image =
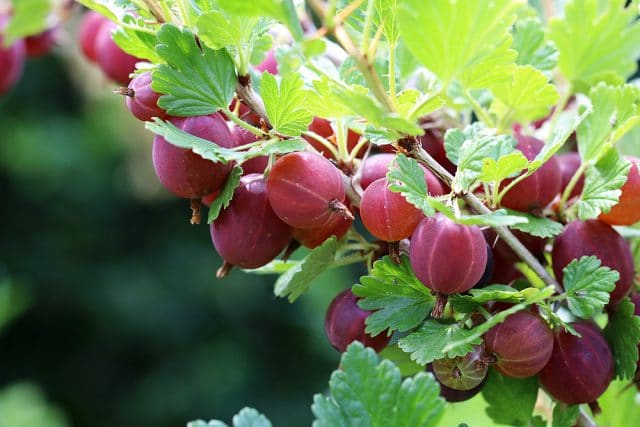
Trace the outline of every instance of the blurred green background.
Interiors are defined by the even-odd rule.
[[[59,426],[177,427],[194,418],[227,420],[246,404],[267,413],[276,426],[310,425],[312,394],[325,391],[330,373],[338,365],[339,355],[327,342],[323,329],[324,312],[334,294],[355,281],[358,272],[343,269],[326,273],[296,305],[272,296],[273,276],[255,276],[236,271],[224,280],[217,280],[214,273],[221,262],[211,243],[207,224],[191,226],[188,202],[171,197],[158,185],[151,163],[151,134],[125,110],[123,99],[111,92],[115,86],[81,58],[70,28],[61,48],[45,58],[28,61],[22,81],[10,94],[0,97],[0,320],[4,327],[0,331],[0,427]],[[66,417],[46,406],[47,401],[62,409]]]

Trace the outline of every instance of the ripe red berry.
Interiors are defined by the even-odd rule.
[[[539,372],[540,383],[552,397],[569,405],[594,402],[607,388],[613,378],[614,370],[614,364],[611,351],[597,327],[586,323],[576,323],[572,325],[581,336],[580,338],[562,330],[555,334],[553,351],[550,359],[546,366]]]
[[[630,225],[634,224],[640,220],[640,159],[633,158],[629,158],[632,164],[626,181],[621,189],[622,193],[618,203],[608,213],[599,215],[599,219],[611,225]]]
[[[265,71],[269,72],[269,73],[274,75],[278,75],[278,65],[275,54],[275,49],[271,49],[266,53],[265,58],[262,62],[255,67],[257,71],[261,73]]]
[[[134,72],[136,63],[141,61],[141,60],[123,51],[112,39],[112,33],[118,28],[115,23],[108,21],[101,26],[96,36],[95,45],[95,49],[97,56],[97,60],[101,68],[107,77],[116,82],[123,84],[128,84],[131,79],[130,74]]]
[[[157,117],[161,119],[165,120],[169,117],[165,111],[158,106],[157,102],[161,95],[151,89],[152,77],[150,72],[145,72],[135,76],[131,81],[125,93],[127,95],[125,99],[126,105],[130,112],[137,118],[142,121],[151,121],[153,117]]]
[[[445,295],[464,292],[470,289],[480,280],[487,265],[487,255],[486,244],[479,227],[456,224],[441,214],[423,219],[416,228],[411,237],[410,256],[411,265],[417,277],[425,286],[434,291]]]
[[[543,208],[549,204],[560,191],[561,181],[561,171],[556,157],[552,156],[544,165],[530,176],[513,187],[510,191],[506,193],[501,202],[502,206],[516,210],[523,211],[535,211]],[[544,142],[530,136],[518,135],[516,137],[518,141],[517,147],[530,161],[541,151],[544,146]],[[506,187],[513,179],[503,181],[502,188]]]
[[[454,358],[446,358],[433,361],[432,368],[434,374],[438,381],[446,386],[455,390],[469,390],[479,386],[484,380],[487,374],[488,368],[488,364],[484,358],[484,349],[480,346],[476,346],[472,351],[463,356],[459,356]]]
[[[595,256],[600,259],[603,265],[619,272],[620,276],[615,288],[610,297],[610,303],[614,304],[621,300],[630,290],[634,276],[634,267],[633,260],[629,245],[621,235],[610,226],[598,220],[590,220],[588,221],[575,221],[567,225],[562,233],[555,238],[552,254],[552,264],[554,273],[559,281],[563,280],[563,270],[572,260],[581,258],[583,256]]]
[[[22,39],[16,40],[11,46],[3,47],[3,39],[1,31],[8,21],[8,17],[0,14],[0,94],[8,92],[19,80],[22,75],[26,53],[25,43]]]
[[[217,251],[226,263],[243,268],[251,269],[261,267],[272,260],[285,249],[292,237],[292,229],[278,218],[272,210],[266,194],[266,185],[263,175],[251,174],[241,177],[240,185],[235,191],[234,196],[229,205],[210,226],[210,230],[212,241]]]
[[[491,280],[494,270],[493,252],[490,246],[486,243],[487,257],[487,261],[485,269],[481,277],[478,281],[473,287],[476,288],[481,288],[486,286],[492,283]]]
[[[220,189],[226,180],[233,165],[225,165],[205,159],[190,150],[174,146],[160,136],[155,136],[153,146],[153,164],[157,175],[162,184],[171,192],[179,197],[194,199],[199,199]],[[228,148],[233,147],[233,140],[224,120],[218,113],[212,115],[181,118],[171,118],[172,123],[180,129],[188,133],[207,140],[214,144]]]
[[[96,41],[98,33],[103,24],[109,22],[107,18],[94,11],[90,11],[85,13],[82,20],[78,36],[81,49],[86,58],[93,62],[98,62],[98,56],[96,48]]]
[[[386,177],[388,169],[396,157],[394,154],[384,153],[379,154],[368,157],[363,163],[361,167],[362,171],[360,184],[364,191],[373,182],[378,179]],[[421,166],[424,172],[429,194],[435,196],[445,194],[445,191],[442,183],[434,174],[423,166]]]
[[[24,39],[26,47],[27,56],[31,58],[35,58],[43,56],[49,53],[57,43],[59,28],[55,27],[46,30],[39,34],[29,36]]]
[[[457,168],[448,158],[444,147],[444,140],[441,133],[438,129],[426,129],[424,135],[419,138],[422,146],[438,163],[451,173],[454,174]]]
[[[341,201],[345,199],[345,191],[340,173],[337,168],[321,155],[310,152],[295,152],[282,157],[275,162],[269,176],[267,183],[267,195],[276,214],[285,222],[295,228],[314,228],[323,226],[330,220],[333,215],[343,215],[347,217],[352,216]]]
[[[360,207],[360,214],[364,225],[368,231],[378,239],[390,242],[399,241],[410,236],[418,224],[424,217],[423,213],[413,205],[408,202],[400,193],[393,192],[389,189],[386,178],[380,178],[369,185],[362,195]]]
[[[537,315],[528,311],[520,311],[507,317],[504,322],[495,326],[484,335],[484,342],[487,353],[492,354],[496,357],[495,369],[503,375],[518,378],[525,378],[537,374],[549,361],[553,348],[553,333],[545,321]]]
[[[325,319],[325,331],[329,341],[334,348],[340,352],[344,352],[350,343],[354,341],[359,341],[366,346],[371,347],[378,352],[382,350],[388,343],[390,339],[385,331],[373,337],[365,332],[365,320],[372,312],[361,309],[357,304],[358,299],[351,291],[351,289],[346,289],[337,295],[332,301],[327,311]]]

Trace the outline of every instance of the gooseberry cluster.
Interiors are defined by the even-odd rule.
[[[210,206],[210,237],[224,263],[217,275],[222,278],[233,268],[281,272],[297,291],[306,287],[320,265],[364,263],[369,273],[358,286],[341,291],[326,311],[325,331],[331,345],[341,353],[356,340],[384,355],[387,348],[398,347],[439,382],[441,396],[452,403],[468,399],[481,391],[490,373],[514,379],[536,378],[540,385],[557,403],[594,405],[616,375],[622,377],[619,351],[635,351],[640,342],[640,320],[632,315],[626,320],[633,346],[621,347],[613,330],[632,302],[640,312],[634,281],[636,273],[627,227],[640,222],[640,159],[619,156],[613,145],[635,122],[616,129],[623,107],[606,116],[611,129],[592,130],[606,121],[580,123],[588,113],[607,115],[607,104],[599,101],[605,91],[624,90],[634,109],[640,102],[638,90],[597,85],[589,103],[572,95],[532,116],[516,120],[516,104],[496,122],[490,114],[499,116],[503,105],[497,102],[487,111],[469,90],[466,104],[479,120],[435,108],[425,113],[419,101],[410,122],[397,124],[414,87],[397,97],[392,67],[388,90],[380,83],[376,104],[367,104],[345,81],[322,93],[346,111],[352,106],[339,102],[342,93],[350,93],[365,113],[391,99],[388,114],[340,114],[321,108],[301,113],[305,106],[284,90],[304,92],[302,78],[280,69],[280,50],[271,47],[254,66],[235,63],[232,96],[217,96],[225,89],[216,87],[212,99],[225,101],[201,114],[177,107],[165,69],[182,78],[222,79],[212,67],[199,73],[179,74],[209,54],[210,34],[176,30],[171,35],[183,53],[195,45],[193,62],[140,65],[143,60],[124,52],[112,39],[118,25],[91,11],[84,16],[79,36],[83,54],[115,82],[128,85],[117,89],[130,113],[155,132],[151,158],[159,181],[171,194],[190,201],[193,223],[199,223],[201,205]],[[337,70],[355,68],[368,80],[379,78],[365,56],[354,55],[344,33],[336,32],[342,55],[326,55]],[[180,80],[182,101],[201,97],[197,86]],[[326,29],[305,21],[308,37],[321,37]],[[332,73],[321,73],[321,78],[306,84],[320,92]],[[423,330],[442,331],[445,342],[430,342]],[[562,114],[580,118],[566,129],[557,123]],[[310,251],[304,260],[288,261],[301,245]],[[302,130],[291,130],[283,118],[288,111]],[[171,40],[164,38],[156,50],[159,55],[169,52]],[[291,67],[300,52],[289,50],[284,65]],[[151,32],[176,27],[157,19]],[[269,99],[271,81],[284,101]],[[454,92],[444,92],[453,107],[461,108]],[[417,335],[430,351],[416,351]],[[376,280],[383,285],[375,289],[366,284]],[[262,95],[255,91],[252,83],[260,82]],[[617,91],[610,98],[624,99]],[[306,70],[318,71],[315,63]]]

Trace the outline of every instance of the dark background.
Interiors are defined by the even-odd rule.
[[[310,409],[313,393],[325,391],[330,373],[337,365],[340,355],[327,343],[323,329],[323,314],[332,296],[355,281],[358,275],[344,270],[326,273],[309,294],[292,304],[273,296],[272,285],[276,277],[250,275],[236,271],[223,281],[214,279],[220,261],[211,244],[207,225],[190,226],[188,202],[171,197],[158,184],[151,165],[151,134],[125,110],[123,99],[111,92],[115,85],[104,80],[98,71],[80,57],[72,29],[68,31],[62,47],[48,57],[28,61],[21,83],[0,102],[0,281],[10,282],[29,299],[29,307],[0,333],[0,412],[2,407],[2,388],[28,380],[66,414],[69,425],[103,427],[180,426],[195,418],[228,420],[243,406],[253,406],[268,415],[276,426],[309,426],[312,416]],[[39,425],[54,425],[52,420]]]

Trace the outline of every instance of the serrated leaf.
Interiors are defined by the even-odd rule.
[[[287,297],[292,304],[296,299],[306,292],[311,285],[314,279],[329,268],[333,264],[337,246],[335,235],[314,249],[298,264],[289,269],[278,278],[274,286],[274,294],[279,297]]]
[[[406,426],[435,427],[442,415],[445,406],[444,401],[439,395],[439,388],[434,378],[429,374],[422,372],[401,382],[400,370],[388,360],[380,361],[373,349],[365,348],[360,342],[353,342],[341,358],[340,369],[333,372],[329,383],[331,397],[315,394],[312,409],[316,419],[313,423],[313,427],[368,426],[402,427]]]
[[[482,395],[488,404],[486,411],[496,424],[500,424],[514,426],[522,426],[529,425],[536,402],[538,390],[538,382],[536,376],[524,379],[509,378],[501,375],[491,368],[487,375],[487,380],[482,390]]]
[[[611,316],[608,324],[604,331],[604,334],[612,350],[616,367],[616,377],[620,379],[633,379],[636,371],[636,367],[638,359],[638,346],[640,343],[640,317],[634,314],[634,305],[628,297],[625,297],[617,306],[614,314]]]
[[[210,224],[217,219],[221,211],[229,206],[230,203],[234,194],[235,189],[239,186],[241,177],[243,172],[242,168],[239,166],[235,166],[232,170],[223,187],[210,206],[207,223]]]
[[[482,163],[481,175],[479,177],[479,181],[490,183],[498,183],[505,179],[516,175],[523,170],[528,163],[528,160],[521,152],[517,151],[501,157],[496,160],[492,158],[485,158]]]
[[[487,129],[479,121],[463,129],[449,129],[445,135],[445,149],[449,158],[456,161],[458,166],[451,187],[455,192],[467,191],[479,179],[482,174],[483,162],[487,157],[496,160],[513,152],[517,143],[513,136],[503,135],[496,135],[494,129]]]
[[[52,9],[52,4],[50,0],[21,0],[19,1],[11,2],[11,17],[7,25],[2,30],[2,44],[0,44],[0,48],[10,46],[16,41],[27,36],[38,34],[47,29],[47,17]]]
[[[577,130],[578,149],[583,162],[596,161],[605,154],[610,147],[627,132],[640,122],[637,105],[640,101],[640,88],[629,85],[617,87],[598,84],[589,93],[589,97],[593,111],[580,125]]]
[[[194,34],[188,29],[181,30],[171,24],[164,24],[158,33],[158,43],[156,49],[157,54],[167,63],[158,65],[153,74],[152,88],[159,93],[166,94],[158,100],[158,105],[174,116],[193,116],[210,114],[228,106],[232,99],[237,81],[233,62],[225,50],[213,50],[205,46],[198,46]]]
[[[294,74],[281,80],[279,85],[275,76],[265,71],[260,80],[261,94],[264,102],[267,115],[275,131],[283,135],[298,136],[307,129],[313,117],[305,107],[307,96],[307,91],[303,89],[303,82],[299,75]]]
[[[231,15],[238,15],[256,17],[261,17],[266,16],[274,18],[287,26],[296,41],[301,41],[303,37],[303,31],[294,5],[292,0],[253,0],[250,2],[245,2],[234,0],[218,0],[219,6]]]
[[[446,324],[430,319],[422,324],[416,331],[402,338],[398,341],[398,345],[402,350],[411,354],[411,359],[422,365],[429,363],[436,359],[451,358],[464,355],[473,350],[473,346],[481,343],[482,339],[478,337],[470,342],[455,346],[445,350],[449,342],[464,340],[473,334],[474,332],[457,323],[452,323]]]
[[[550,219],[508,209],[507,208],[508,215],[519,216],[528,219],[528,222],[516,223],[510,227],[531,235],[543,238],[550,238],[559,235],[563,230],[563,225]]]
[[[457,294],[449,297],[449,302],[457,313],[469,313],[474,311],[480,306],[491,301],[495,301],[513,303],[520,303],[524,298],[522,293],[506,285],[493,285],[480,289],[472,289],[468,292],[472,295],[461,295]]]
[[[402,154],[396,156],[394,163],[388,169],[386,177],[391,191],[399,193],[410,203],[418,208],[427,216],[435,215],[435,211],[429,202],[430,198],[428,192],[424,171],[417,162],[416,160],[407,157]]]
[[[620,157],[616,150],[612,149],[593,166],[588,168],[585,175],[585,181],[581,197],[577,204],[578,214],[578,218],[583,221],[596,218],[603,212],[609,212],[612,207],[618,203],[621,193],[621,187],[625,184],[631,165],[629,161]]]
[[[559,67],[564,77],[580,88],[586,89],[604,79],[621,84],[637,69],[636,61],[640,55],[640,25],[636,19],[638,11],[631,7],[625,9],[625,0],[614,0],[604,3],[597,0],[574,0],[566,3],[564,18],[553,18],[550,24],[550,38],[556,45],[559,51]],[[606,6],[600,9],[601,4]]]
[[[423,93],[414,89],[407,89],[398,94],[396,101],[396,109],[401,116],[411,120],[417,120],[437,110],[446,104],[444,99],[435,94],[438,92],[436,87],[431,92]]]
[[[571,405],[567,406],[566,404],[556,403],[554,406],[553,412],[552,427],[572,427],[574,426],[578,416],[580,413],[580,405]]]
[[[530,17],[517,21],[514,27],[512,48],[518,52],[516,63],[520,65],[530,65],[540,70],[547,71],[553,70],[557,64],[559,53],[554,43],[545,39],[544,27],[541,21],[537,18]]]
[[[510,71],[510,77],[506,80],[489,86],[495,98],[490,109],[499,117],[503,126],[509,126],[515,122],[526,123],[547,116],[551,108],[559,100],[559,95],[554,85],[550,84],[548,78],[540,71],[529,65],[524,66],[514,66]]]
[[[241,410],[232,418],[232,427],[272,427],[271,422],[262,414],[252,408],[246,407]],[[228,427],[227,424],[218,420],[214,420],[207,422],[200,420],[188,422],[187,427]]]
[[[465,88],[476,88],[508,77],[505,67],[515,60],[516,52],[509,49],[511,42],[509,31],[521,4],[510,0],[493,1],[489,3],[472,0],[433,0],[426,2],[419,0],[406,0],[398,8],[398,23],[401,35],[408,48],[418,60],[441,79],[447,87],[453,79],[459,79]]]
[[[594,256],[584,256],[579,259],[571,261],[563,270],[563,285],[566,295],[569,309],[575,316],[586,319],[590,318],[601,311],[605,305],[609,302],[610,294],[613,290],[620,276],[618,272],[607,267],[601,267],[601,260]]]
[[[145,31],[153,28],[146,24],[144,18],[127,15],[123,19],[127,26],[118,28],[113,34],[113,40],[120,48],[131,55],[148,60],[154,63],[159,63],[164,61],[162,59],[155,50],[157,39],[155,32],[151,33]]]
[[[360,283],[352,287],[353,294],[363,298],[357,303],[362,309],[375,311],[366,318],[366,332],[374,336],[386,330],[390,333],[395,330],[403,332],[418,326],[429,314],[433,306],[434,299],[430,292],[415,276],[407,257],[403,255],[399,266],[388,255],[375,262],[369,275],[360,278]]]
[[[376,0],[375,6],[376,8],[376,15],[378,23],[378,28],[381,30],[384,37],[388,44],[393,45],[398,42],[399,32],[397,22],[397,6],[398,0]]]

